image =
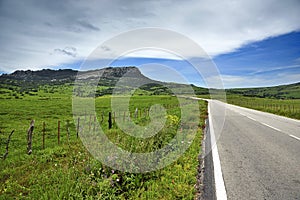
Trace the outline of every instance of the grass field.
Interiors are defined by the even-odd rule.
[[[249,97],[241,95],[231,94],[230,93],[226,95],[226,102],[230,104],[233,104],[239,106],[253,109],[271,113],[287,117],[296,119],[300,119],[300,99],[283,99],[267,98],[253,97]],[[208,99],[212,98],[208,95],[199,95],[200,98]]]
[[[73,119],[71,91],[71,86],[58,86],[53,89],[47,87],[25,94],[14,93],[2,91],[1,95],[0,128],[1,133],[0,156],[5,152],[5,144],[8,134],[15,129],[9,144],[9,153],[7,158],[0,161],[0,199],[193,199],[195,195],[195,189],[198,161],[198,156],[201,150],[202,130],[204,119],[207,114],[207,105],[200,100],[199,105],[201,113],[201,118],[197,125],[197,133],[189,149],[177,160],[168,166],[155,172],[141,173],[131,173],[115,170],[103,164],[94,158],[86,149],[80,140],[76,136],[76,123]],[[181,126],[180,121],[181,116],[177,98],[169,96],[134,96],[130,102],[130,112],[125,115],[130,115],[136,125],[145,126],[151,122],[147,110],[151,105],[159,104],[164,106],[167,114],[165,127],[156,135],[147,139],[136,139],[123,133],[114,123],[112,129],[107,129],[108,113],[111,109],[109,96],[96,98],[97,123],[102,123],[101,126],[108,138],[122,148],[136,152],[148,152],[158,149],[167,144]],[[32,152],[31,156],[26,154],[27,142],[27,131],[31,119],[35,120]],[[43,122],[45,122],[45,147],[43,150],[42,141]],[[124,118],[124,112],[120,110],[113,114],[115,118]],[[88,120],[91,116],[85,116],[80,119],[82,123],[89,124]],[[60,131],[60,144],[58,144],[58,120],[61,124]],[[134,118],[136,107],[139,111]],[[71,135],[67,136],[68,129]]]
[[[227,101],[228,103],[240,106],[258,110],[271,113],[288,117],[298,119],[300,119],[300,99],[283,99],[285,100],[279,99],[262,98],[254,97],[246,97],[238,95],[227,95]]]

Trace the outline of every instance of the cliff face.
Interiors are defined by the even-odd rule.
[[[77,78],[80,79],[91,79],[95,78],[100,77],[103,79],[118,79],[124,76],[125,75],[129,77],[144,78],[146,78],[140,71],[138,68],[134,67],[111,67],[107,68],[102,68],[104,69],[85,71],[79,72]]]
[[[125,75],[126,73],[126,76],[140,77],[144,77],[143,76],[138,68],[134,67],[125,67],[111,68],[112,67],[103,69],[103,72],[102,77],[107,77],[105,78],[114,77],[119,78]]]
[[[10,74],[4,74],[0,76],[0,80],[8,79],[12,80],[29,81],[41,81],[45,82],[50,81],[48,82],[59,81],[74,81],[78,75],[78,79],[88,79],[95,78],[101,76],[101,78],[110,79],[114,79],[119,78],[127,74],[134,77],[141,78],[147,78],[142,75],[139,69],[135,67],[109,67],[104,69],[85,71],[78,71],[69,69],[53,70],[49,69],[45,69],[37,71],[25,70],[27,71],[19,70],[14,72]]]

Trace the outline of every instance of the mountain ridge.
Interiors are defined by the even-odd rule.
[[[86,76],[86,78],[90,78],[87,76],[99,76],[101,73],[101,77],[108,78],[112,78],[121,77],[129,71],[131,71],[131,75],[133,73],[138,76],[143,76],[138,68],[131,66],[127,66],[129,67],[110,67],[99,69],[83,71],[81,71],[70,69],[60,69],[56,70],[50,69],[45,69],[33,71],[34,70],[17,70],[12,73],[8,74],[4,74],[0,75],[0,79],[11,79],[18,80],[33,81],[37,81],[42,80],[47,81],[55,79],[57,80],[62,79],[75,80],[77,76],[78,78]]]
[[[25,91],[29,88],[38,88],[39,85],[47,84],[58,85],[67,83],[72,84],[76,80],[92,80],[101,77],[98,85],[108,87],[101,95],[106,94],[110,94],[113,88],[120,78],[126,74],[136,79],[146,80],[151,81],[152,84],[146,86],[142,86],[141,89],[146,91],[150,91],[156,94],[171,94],[170,90],[162,85],[168,84],[179,86],[183,84],[175,83],[165,83],[160,81],[152,80],[142,74],[138,68],[134,66],[125,66],[121,67],[110,67],[99,69],[85,71],[81,71],[70,69],[57,69],[59,70],[46,69],[34,71],[30,70],[18,70],[10,74],[4,74],[0,75],[0,85],[3,87],[10,85],[21,87],[20,91]],[[243,88],[233,88],[225,90],[228,95],[239,95],[253,97],[283,99],[300,99],[300,82],[296,83],[267,87]],[[191,84],[194,90],[196,95],[205,95],[209,94],[209,89],[196,86]]]
[[[61,69],[57,70],[45,69],[36,71],[26,70],[18,70],[10,74],[2,74],[0,77],[0,84],[2,88],[13,90],[12,86],[16,87],[15,90],[23,92],[37,91],[41,85],[61,85],[66,84],[73,85],[76,79],[77,83],[83,84],[87,81],[97,82],[99,87],[96,92],[96,96],[111,94],[121,77],[130,78],[128,83],[133,87],[135,83],[137,85],[143,84],[138,88],[142,91],[146,91],[146,94],[156,95],[161,94],[173,94],[170,88],[181,88],[183,92],[187,85],[186,84],[172,83],[167,83],[151,79],[143,75],[137,67],[131,66],[127,66],[125,67],[110,67],[99,69],[85,71],[81,71],[70,69]],[[208,89],[194,86],[195,85],[190,85],[194,90],[196,94],[208,94]]]

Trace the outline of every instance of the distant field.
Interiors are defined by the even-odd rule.
[[[38,90],[25,93],[13,92],[14,90],[2,89],[0,95],[1,101],[0,122],[0,156],[5,152],[5,142],[10,131],[15,130],[9,145],[9,153],[6,160],[0,160],[0,199],[18,199],[22,198],[31,199],[194,199],[198,160],[202,135],[201,129],[204,125],[204,119],[207,114],[207,105],[202,101],[198,102],[201,113],[201,119],[197,125],[198,131],[194,140],[187,152],[174,163],[163,169],[153,172],[142,174],[125,173],[111,169],[93,158],[85,148],[76,136],[76,123],[73,119],[71,92],[73,87],[67,85],[63,86],[45,86]],[[159,134],[148,139],[138,140],[128,136],[113,124],[113,128],[108,131],[108,113],[111,109],[109,96],[96,98],[97,123],[102,123],[103,129],[111,141],[123,148],[137,152],[145,152],[152,151],[166,145],[175,134],[180,125],[180,111],[177,98],[169,96],[136,96],[130,102],[130,113],[125,113],[133,118],[135,123],[144,126],[151,122],[147,110],[152,104],[162,104],[167,110],[167,120],[166,125]],[[35,125],[33,139],[33,152],[30,156],[26,154],[27,138],[27,130],[31,119],[35,119]],[[45,134],[45,150],[42,146],[43,121],[46,125]],[[114,117],[124,118],[124,111],[113,113]],[[88,126],[90,116],[79,119]],[[58,121],[60,121],[60,144],[58,144]],[[134,117],[136,107],[140,111]],[[67,135],[68,129],[70,134],[69,139]]]
[[[298,83],[270,87],[252,88],[246,88],[226,89],[227,102],[231,104],[263,111],[272,113],[296,119],[300,119],[300,82]],[[208,95],[202,97],[210,98]]]
[[[254,109],[258,110],[288,117],[298,119],[300,119],[300,99],[287,99],[283,100],[279,99],[259,98],[255,97],[244,97],[237,95],[227,95],[227,101],[228,103],[240,106]]]
[[[270,87],[250,88],[242,88],[230,89],[226,89],[227,94],[229,95],[233,94],[234,95],[240,95],[248,97],[270,98],[273,99],[300,99],[300,81],[299,83],[295,83],[293,84],[276,86]]]

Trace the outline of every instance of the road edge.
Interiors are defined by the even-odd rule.
[[[198,173],[197,173],[196,194],[196,198],[194,199],[201,200],[205,200],[205,179],[205,161],[206,149],[206,145],[208,124],[208,120],[206,117],[205,122],[205,126],[202,130],[203,140],[202,138],[201,145],[201,152],[198,156],[198,162],[199,164],[197,170]]]
[[[218,150],[216,141],[214,131],[211,113],[210,110],[210,103],[208,103],[208,111],[209,127],[211,143],[212,158],[213,162],[214,175],[214,179],[216,198],[218,200],[227,200],[227,195],[225,187],[225,185],[221,168],[221,165]]]

